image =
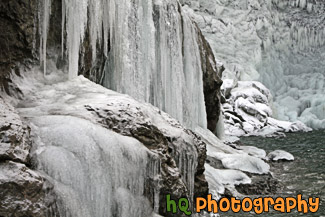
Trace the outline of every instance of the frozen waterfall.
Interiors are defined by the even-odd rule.
[[[131,217],[148,216],[153,216],[152,206],[144,196],[146,181],[149,177],[154,178],[155,174],[155,168],[148,165],[155,164],[154,157],[150,158],[150,154],[142,144],[133,138],[122,136],[90,122],[79,118],[66,116],[44,116],[34,118],[30,121],[34,124],[33,130],[38,133],[37,148],[35,151],[39,164],[38,169],[45,172],[50,178],[49,178],[55,185],[55,189],[59,197],[59,203],[62,204],[59,208],[60,215],[65,216],[71,216],[86,217],[95,216],[99,217],[108,216]]]
[[[88,30],[90,37],[90,45],[92,49],[92,61],[96,62],[96,55],[99,50],[104,53],[106,60],[103,74],[99,80],[107,88],[132,96],[138,100],[150,103],[166,112],[186,126],[193,129],[198,125],[206,129],[207,124],[203,90],[203,80],[197,36],[194,25],[188,16],[184,14],[178,2],[174,0],[138,0],[134,1],[122,0],[64,0],[62,7],[62,46],[66,45],[66,49],[62,48],[69,58],[69,79],[78,76],[78,66],[82,44]],[[49,20],[45,18],[41,36],[43,44],[42,55],[45,56],[48,24]],[[44,17],[48,18],[50,14],[50,0],[44,2]],[[47,59],[43,57],[45,65]]]
[[[60,216],[97,217],[112,216],[127,217],[137,217],[141,216],[156,217],[160,206],[161,159],[158,153],[149,149],[137,139],[119,134],[100,124],[105,118],[100,119],[87,110],[87,106],[101,106],[106,109],[113,109],[110,114],[115,113],[120,118],[119,122],[125,121],[126,117],[121,116],[119,105],[126,105],[130,108],[130,116],[143,105],[129,97],[109,90],[93,83],[81,76],[67,82],[62,72],[56,71],[57,75],[53,75],[44,79],[38,72],[30,71],[26,77],[15,78],[15,82],[23,92],[25,97],[21,100],[13,99],[21,116],[30,124],[33,135],[33,150],[31,154],[35,166],[54,186],[54,191],[58,197],[56,203]],[[190,178],[189,183],[194,182],[194,170],[183,166],[182,168]],[[152,106],[143,107],[153,114]],[[190,188],[193,195],[194,184]],[[196,162],[196,158],[192,157],[193,161]],[[188,163],[184,157],[183,162]],[[111,103],[111,108],[106,103]]]

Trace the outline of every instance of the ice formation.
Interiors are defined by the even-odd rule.
[[[151,175],[155,175],[153,171],[149,171],[148,166],[149,153],[142,144],[133,138],[122,136],[93,123],[76,117],[57,115],[50,115],[32,118],[31,121],[34,126],[32,130],[37,133],[38,139],[37,149],[35,151],[38,161],[38,169],[46,173],[54,183],[58,194],[64,205],[61,207],[60,212],[62,216],[78,216],[82,217],[97,216],[152,216],[152,209],[150,203],[143,197],[146,178]]]
[[[159,191],[162,174],[170,173],[181,180],[180,185],[185,187],[189,198],[193,197],[195,178],[198,165],[198,148],[194,144],[197,138],[168,115],[149,104],[139,102],[128,96],[109,90],[86,79],[82,76],[67,81],[67,75],[60,71],[56,71],[44,77],[36,70],[13,78],[15,83],[24,94],[23,99],[8,98],[17,108],[21,116],[31,124],[34,137],[34,150],[33,154],[38,163],[37,169],[43,172],[55,186],[55,190],[59,197],[59,208],[63,216],[151,216],[158,212],[160,206]],[[130,137],[122,136],[129,130],[135,133],[136,127],[145,128],[151,125],[158,128],[166,137],[172,140],[168,146],[176,165],[165,169],[172,170],[162,172],[162,168],[158,150],[149,149],[137,140]],[[110,129],[103,127],[108,119],[116,123],[111,129],[119,128],[118,134]],[[144,196],[144,189],[151,189],[153,205]]]
[[[274,151],[269,153],[267,156],[268,159],[274,161],[284,160],[288,161],[292,161],[294,160],[294,156],[291,154],[285,151],[281,150],[276,150]]]
[[[157,155],[148,149],[136,139],[118,134],[96,123],[95,118],[90,116],[84,106],[96,102],[103,105],[113,100],[117,94],[93,83],[81,77],[69,82],[59,82],[66,79],[60,73],[44,80],[38,73],[29,72],[28,79],[20,78],[15,81],[25,94],[24,100],[16,102],[20,115],[30,122],[34,136],[34,147],[33,156],[37,161],[37,169],[46,175],[55,187],[55,191],[58,196],[58,204],[60,215],[65,216],[135,216],[156,216],[153,211],[158,212],[159,202],[159,187],[157,183],[154,199],[155,204],[151,204],[144,196],[148,180],[155,180],[159,178],[160,163]]]
[[[198,125],[205,128],[207,124],[203,90],[203,81],[197,37],[195,26],[188,16],[183,13],[179,3],[175,0],[168,0],[164,1],[158,0],[117,1],[113,0],[64,0],[62,8],[62,39],[63,53],[67,53],[70,79],[78,75],[79,56],[87,28],[89,29],[90,43],[92,50],[92,61],[96,61],[97,50],[102,50],[106,58],[104,72],[99,80],[104,86],[118,92],[127,94],[141,101],[150,103],[171,115],[189,128],[194,128]],[[44,19],[42,32],[43,56],[46,54],[46,46],[48,19]],[[48,18],[50,14],[50,1],[46,0],[44,4],[44,17]],[[64,44],[66,44],[66,52],[65,52]]]
[[[272,107],[273,113],[273,118],[291,122],[300,121],[315,129],[325,128],[325,85],[324,69],[325,41],[324,15],[325,1],[299,0],[253,0],[249,1],[233,0],[216,1],[202,0],[182,0],[185,9],[196,21],[214,50],[216,58],[225,63],[226,70],[224,74],[225,78],[243,81],[260,81],[270,90],[273,96],[274,103]]]

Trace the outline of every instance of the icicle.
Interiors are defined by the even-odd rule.
[[[87,22],[88,10],[88,0],[65,0],[66,25],[67,39],[67,46],[69,61],[69,79],[76,77],[78,74],[79,53],[81,42],[82,44],[85,34],[85,30]]]
[[[43,9],[40,17],[39,18],[39,22],[42,23],[42,28],[40,32],[41,33],[40,40],[40,60],[42,64],[43,62],[43,72],[45,76],[46,74],[46,68],[47,64],[46,63],[47,57],[46,52],[47,54],[47,36],[49,28],[49,24],[51,11],[51,0],[45,0],[40,2],[41,7],[44,7],[41,9]]]
[[[62,3],[62,23],[61,38],[61,54],[63,59],[64,55],[64,49],[65,51],[64,43],[65,39],[64,41],[65,37],[65,23],[66,19],[65,18],[66,15],[65,10],[66,12],[65,5],[65,0],[63,0]]]

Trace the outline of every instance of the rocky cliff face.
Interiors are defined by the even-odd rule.
[[[35,28],[34,21],[37,14],[37,1],[15,1],[5,0],[0,2],[0,27],[1,31],[0,36],[0,47],[1,51],[0,56],[0,76],[1,90],[6,91],[8,94],[10,90],[10,72],[17,70],[17,64],[26,62],[33,57],[33,49],[35,32]]]
[[[221,77],[223,72],[225,68],[221,63],[217,63],[212,50],[208,42],[207,42],[200,29],[197,27],[198,40],[200,51],[201,63],[201,67],[203,71],[204,90],[206,110],[208,122],[208,129],[214,133],[218,133],[216,128],[219,120],[219,116],[221,112],[221,91],[220,91],[222,83]]]

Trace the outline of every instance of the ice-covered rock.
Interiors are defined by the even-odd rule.
[[[270,166],[262,160],[256,157],[251,156],[243,154],[217,154],[216,157],[220,159],[224,167],[230,169],[234,169],[243,171],[255,174],[266,174],[270,171]]]
[[[294,156],[291,154],[285,151],[281,150],[276,150],[272,152],[270,152],[267,156],[267,158],[272,161],[278,161],[282,160],[287,161],[292,161],[294,160]]]
[[[217,193],[217,194],[221,195],[225,193],[225,186],[229,186],[233,187],[236,185],[243,184],[247,184],[251,183],[251,179],[244,173],[240,171],[236,170],[234,170],[216,169],[208,164],[205,165],[206,169],[205,174],[206,178],[209,183],[210,190]]]
[[[143,104],[126,95],[120,94],[93,83],[81,76],[65,82],[65,78],[59,71],[54,74],[44,77],[38,72],[29,71],[29,73],[13,79],[24,95],[23,99],[19,100],[11,98],[19,110],[21,116],[31,123],[34,134],[35,149],[34,156],[38,163],[38,169],[46,173],[49,179],[53,181],[56,192],[62,200],[59,207],[62,212],[67,214],[101,216],[101,213],[114,213],[123,216],[119,209],[124,209],[126,205],[116,207],[114,204],[118,203],[119,197],[111,196],[120,193],[110,189],[118,189],[131,195],[126,204],[134,208],[134,216],[150,215],[150,207],[157,213],[163,214],[166,210],[164,201],[167,193],[176,198],[186,195],[190,198],[194,196],[205,196],[208,191],[208,186],[204,176],[204,165],[206,157],[205,143],[191,131],[184,128],[174,119],[167,114],[149,104]],[[145,207],[146,202],[151,205]],[[102,191],[109,192],[103,195]],[[147,209],[149,213],[143,214]],[[71,169],[67,169],[67,164]],[[77,201],[82,201],[82,205]]]
[[[226,134],[240,136],[247,135],[264,136],[266,137],[284,135],[280,133],[286,132],[309,131],[311,129],[301,122],[299,121],[293,123],[285,121],[280,121],[272,118],[272,96],[269,90],[264,85],[259,82],[240,81],[236,82],[231,79],[226,79],[222,87],[222,90],[225,96],[225,102],[223,105],[225,120],[225,124]]]
[[[32,148],[32,140],[30,137],[30,129],[22,120],[15,108],[6,100],[2,98],[2,94],[0,91],[0,216],[33,216],[38,217],[50,215],[54,216],[58,214],[58,210],[56,208],[56,196],[53,190],[53,185],[44,178],[44,176],[37,172],[31,169],[30,152]]]
[[[274,192],[277,183],[270,175],[270,166],[264,160],[266,155],[265,151],[254,147],[242,146],[238,146],[239,141],[239,137],[226,137],[226,141],[227,145],[210,132],[201,128],[197,128],[196,132],[207,144],[207,161],[205,174],[206,178],[209,183],[209,190],[217,199],[226,194],[230,194],[237,197],[244,197],[243,193],[250,191],[251,192]],[[254,179],[254,183],[251,179],[252,176]],[[267,185],[267,189],[262,189]],[[250,173],[249,177],[245,174]],[[236,191],[238,187],[240,191]]]
[[[231,169],[239,170],[251,173],[260,174],[265,174],[269,172],[270,166],[261,159],[257,157],[251,156],[246,152],[234,148],[228,145],[226,145],[212,134],[212,133],[207,131],[203,129],[198,128],[196,131],[203,139],[207,144],[207,155],[212,158],[221,162],[224,168]]]

